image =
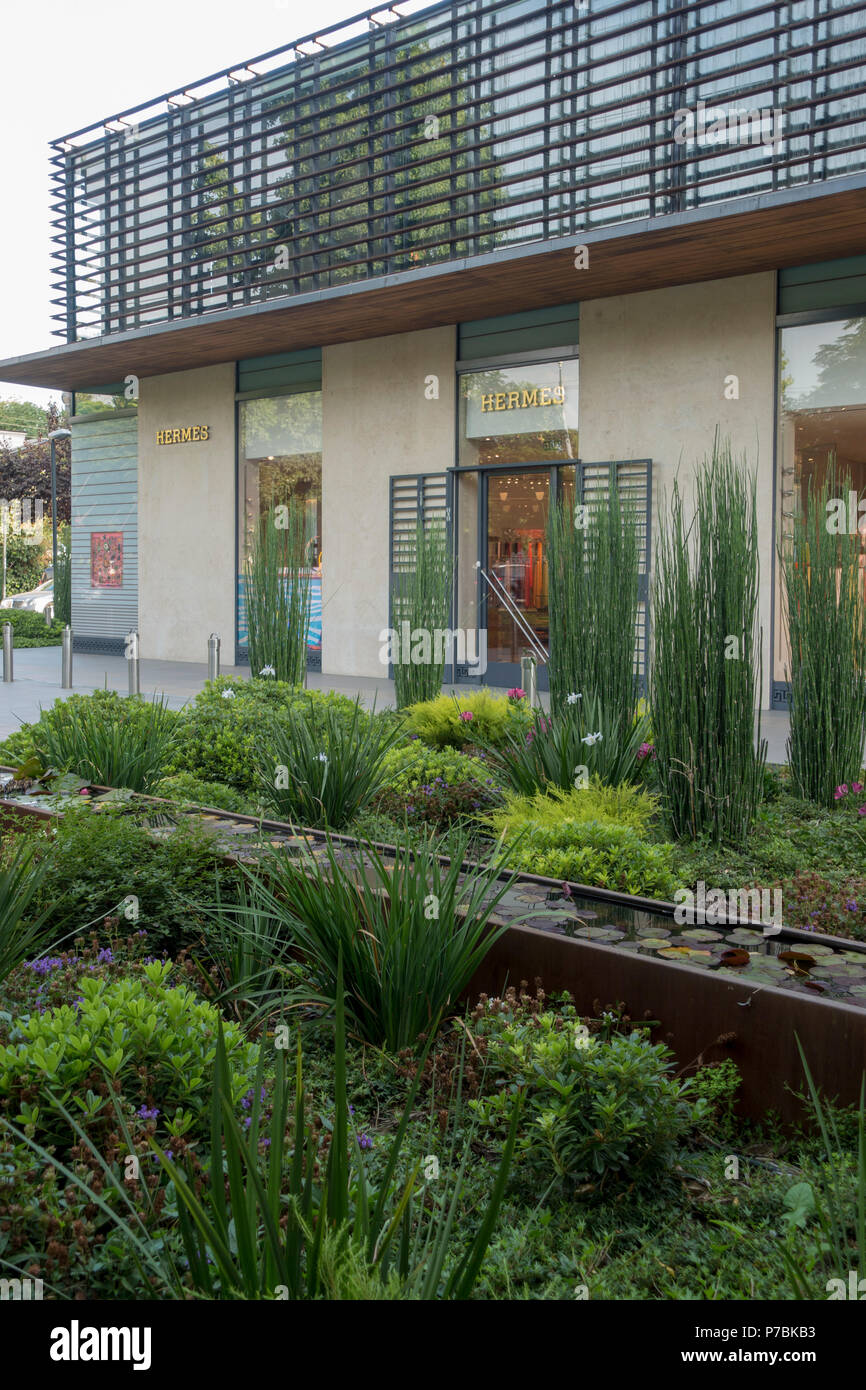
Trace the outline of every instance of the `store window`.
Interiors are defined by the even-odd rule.
[[[781,331],[779,370],[779,397],[777,526],[782,539],[791,534],[793,518],[804,511],[809,487],[821,488],[833,460],[839,475],[850,477],[850,486],[862,500],[866,495],[866,317],[788,327]],[[777,584],[775,680],[785,682],[788,654],[780,605],[781,584]],[[866,528],[861,512],[860,525]]]
[[[305,520],[305,560],[310,583],[310,618],[308,634],[309,664],[320,669],[322,632],[321,574],[322,570],[322,395],[320,390],[240,402],[239,409],[239,503],[238,646],[248,645],[244,599],[244,569],[254,535],[262,517],[293,499],[302,508]]]

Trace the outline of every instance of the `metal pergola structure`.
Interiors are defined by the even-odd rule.
[[[743,196],[816,183],[866,168],[866,2],[725,0],[592,0],[450,0],[418,10],[416,0],[397,0],[94,124],[53,142],[52,173],[56,331],[67,343],[337,287],[625,222],[688,211]],[[775,144],[687,145],[674,140],[674,116],[701,103],[709,107],[782,113],[781,136]]]

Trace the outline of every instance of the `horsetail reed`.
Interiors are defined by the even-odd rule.
[[[304,512],[293,497],[287,504],[270,508],[262,515],[245,564],[245,592],[250,664],[253,677],[270,666],[278,679],[297,685],[302,684],[306,668],[309,619],[310,577],[304,565],[306,544]]]
[[[633,504],[621,495],[613,465],[606,494],[591,504],[575,507],[564,500],[551,509],[548,527],[550,665],[551,710],[563,711],[569,694],[578,693],[596,697],[623,732],[632,723],[637,693],[635,662],[641,545],[638,514]]]
[[[397,708],[401,708],[435,698],[441,691],[447,654],[444,643],[434,639],[448,629],[452,590],[452,559],[445,525],[437,520],[427,526],[419,519],[414,534],[403,545],[398,555],[392,593],[392,625],[395,630],[414,634],[409,652],[403,643],[393,664]]]
[[[848,520],[851,480],[839,475],[832,457],[822,485],[816,490],[809,480],[803,510],[794,516],[792,535],[782,538],[780,551],[791,662],[787,674],[791,692],[790,734],[787,746],[792,777],[802,797],[832,807],[837,787],[858,780],[862,768],[866,696],[866,537]],[[840,502],[846,515],[843,523],[838,516]]]
[[[654,654],[651,677],[651,711],[658,772],[672,828],[679,838],[708,834],[717,842],[744,844],[761,796],[766,746],[760,735],[761,636],[757,616],[759,561],[755,474],[732,456],[730,442],[715,434],[712,456],[701,463],[695,478],[695,514],[687,523],[683,497],[675,480],[669,509],[660,526],[654,589]]]

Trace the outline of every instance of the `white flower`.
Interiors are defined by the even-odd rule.
[[[267,665],[261,669],[260,676],[276,676],[275,668],[271,665]]]
[[[570,705],[574,704],[582,698],[582,694],[571,692],[566,698],[566,703]]]
[[[575,1029],[574,1046],[580,1049],[584,1049],[592,1045],[594,1041],[592,1038],[586,1025],[582,1024]]]
[[[227,688],[222,691],[222,699],[235,699],[235,690]]]
[[[583,737],[581,741],[585,744],[591,746],[602,740],[603,734],[599,731],[594,733],[590,733]]]
[[[323,752],[322,752],[317,755],[318,760],[321,762],[327,763],[328,759],[327,755]]]

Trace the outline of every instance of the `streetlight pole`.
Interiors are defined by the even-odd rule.
[[[57,498],[56,475],[56,439],[71,438],[71,430],[62,428],[51,432],[48,436],[50,443],[51,499],[52,521],[52,581],[54,588],[54,595],[56,600],[57,566]]]

